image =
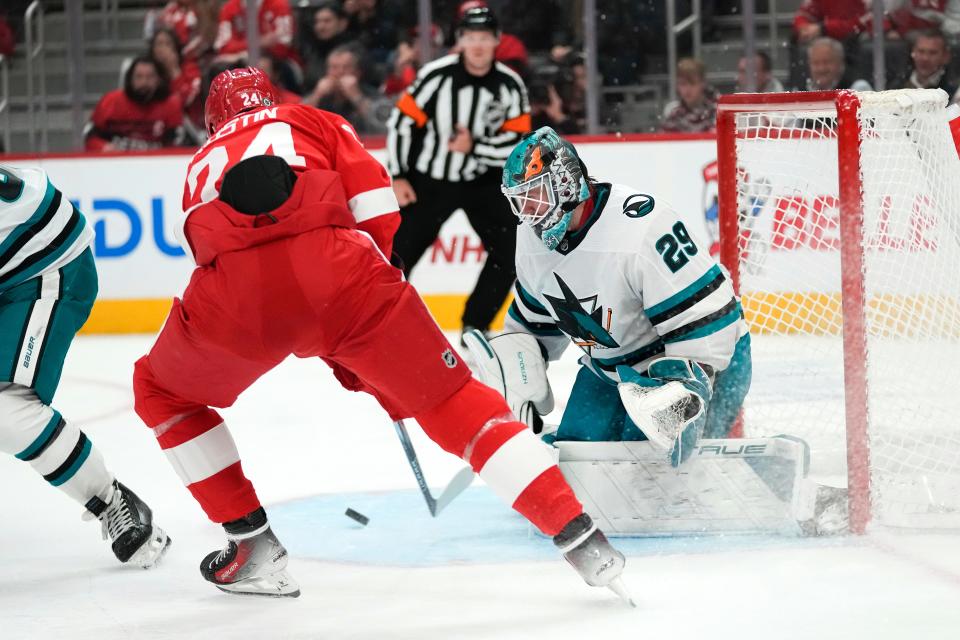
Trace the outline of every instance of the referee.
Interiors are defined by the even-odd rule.
[[[488,254],[474,289],[468,298],[462,317],[463,332],[473,329],[486,331],[511,290],[515,275],[516,219],[500,190],[501,170],[510,152],[524,133],[530,131],[530,115],[526,89],[520,77],[506,66],[495,61],[494,53],[500,39],[497,19],[487,7],[466,10],[457,27],[457,44],[460,53],[448,55],[423,66],[411,87],[400,97],[388,122],[388,166],[401,210],[401,224],[394,238],[393,249],[402,260],[408,274],[436,238],[442,225],[456,209],[463,209]]]

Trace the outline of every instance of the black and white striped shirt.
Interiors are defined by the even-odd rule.
[[[468,73],[458,54],[452,54],[434,61],[421,68],[415,81],[401,96],[393,110],[388,123],[388,169],[393,177],[404,177],[411,173],[426,175],[434,179],[455,182],[469,182],[484,174],[491,168],[502,168],[510,152],[524,133],[530,131],[530,111],[526,89],[521,78],[504,64],[496,62],[485,76],[474,76]],[[467,154],[449,151],[448,144],[456,133],[458,123],[469,130],[474,142],[473,150]]]

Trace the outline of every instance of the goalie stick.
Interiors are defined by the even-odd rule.
[[[393,423],[397,434],[416,479],[417,483],[426,503],[431,516],[436,517],[440,512],[472,483],[474,474],[471,468],[466,467],[457,473],[450,481],[437,498],[434,498],[428,486],[417,455],[403,420],[398,420]]]

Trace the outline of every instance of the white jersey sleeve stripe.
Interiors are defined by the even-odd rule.
[[[399,211],[399,206],[392,187],[382,187],[358,194],[349,200],[348,205],[358,223],[383,215]]]

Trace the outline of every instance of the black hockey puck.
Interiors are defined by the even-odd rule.
[[[346,508],[345,515],[359,523],[364,526],[368,524],[369,518],[362,514],[356,511],[351,508]]]

